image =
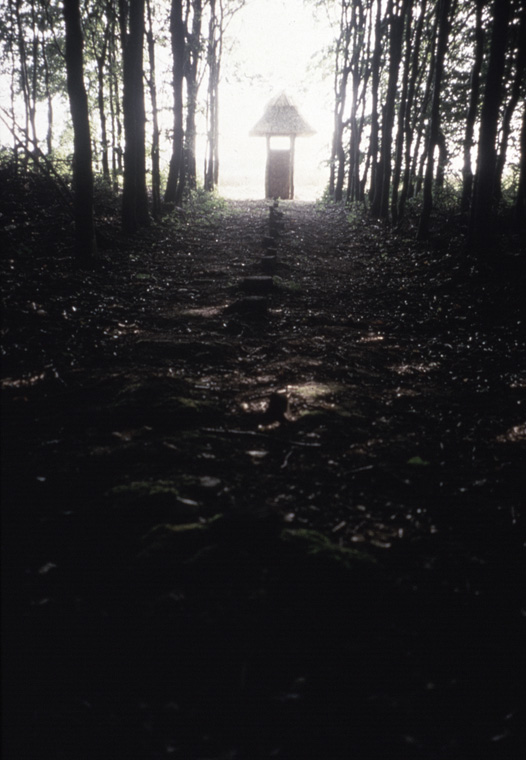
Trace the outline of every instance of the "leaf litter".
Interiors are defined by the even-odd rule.
[[[508,758],[519,757],[524,655],[513,643],[524,634],[524,414],[525,394],[524,309],[518,284],[478,271],[457,251],[425,249],[371,224],[350,225],[342,207],[283,202],[284,227],[277,241],[276,282],[264,314],[228,308],[243,297],[243,277],[260,277],[269,210],[265,202],[229,202],[213,217],[168,221],[114,247],[97,272],[78,273],[64,248],[54,256],[10,252],[6,272],[3,352],[5,537],[9,583],[6,602],[18,651],[10,664],[8,682],[24,679],[27,695],[16,717],[33,731],[19,730],[19,742],[63,752],[68,720],[76,726],[77,756],[96,756],[111,738],[115,756],[169,757],[343,757],[353,750],[361,757],[489,757],[496,742]]]

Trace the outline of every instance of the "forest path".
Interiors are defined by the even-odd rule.
[[[376,757],[436,758],[473,757],[521,757],[521,699],[524,694],[522,509],[523,497],[525,358],[520,299],[497,278],[474,277],[456,248],[432,252],[365,220],[350,223],[344,208],[285,202],[272,290],[263,317],[244,312],[244,278],[261,275],[262,240],[269,232],[268,202],[230,202],[180,214],[178,222],[160,225],[127,242],[94,274],[79,273],[57,259],[15,258],[8,273],[4,382],[4,601],[12,626],[5,644],[8,652],[13,757],[102,757],[111,745],[113,757],[237,758]]]

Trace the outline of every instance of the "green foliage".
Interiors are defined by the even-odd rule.
[[[354,201],[347,205],[348,212],[347,213],[347,218],[349,223],[351,227],[355,228],[363,224],[367,216],[367,208],[364,202],[358,201]]]
[[[412,456],[406,463],[415,466],[425,467],[430,465],[429,461],[425,460],[419,456]]]
[[[285,280],[278,276],[274,276],[273,281],[276,288],[284,292],[295,293],[300,293],[303,289],[300,283],[290,280]]]
[[[220,196],[216,190],[209,191],[200,186],[195,189],[187,191],[184,201],[185,209],[198,224],[205,226],[214,226],[220,223],[224,218],[228,208],[225,200]]]

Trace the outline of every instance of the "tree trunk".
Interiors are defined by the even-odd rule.
[[[107,31],[104,32],[105,36],[102,51],[100,55],[96,56],[97,70],[97,81],[98,85],[97,100],[100,120],[101,140],[102,168],[103,178],[109,183],[110,177],[108,154],[107,123],[106,116],[104,87],[105,69],[107,54]]]
[[[499,111],[502,99],[502,79],[504,68],[510,9],[510,0],[495,0],[494,7],[493,28],[488,67],[480,120],[480,130],[476,173],[474,181],[474,192],[470,225],[469,244],[471,248],[478,248],[482,257],[490,250],[493,230],[492,221],[496,175],[496,145]]]
[[[30,113],[31,109],[29,88],[28,67],[24,30],[20,11],[22,4],[22,0],[13,0],[17,29],[17,43],[19,55],[20,69],[20,84],[23,95],[24,103],[24,113],[25,121],[23,153],[24,157],[24,165],[27,166],[27,157],[29,154],[29,143]]]
[[[119,177],[122,172],[122,149],[121,145],[122,133],[122,128],[120,112],[119,85],[117,75],[117,60],[116,19],[112,4],[109,0],[107,8],[108,10],[109,32],[109,99],[111,130],[111,167],[113,187],[117,193],[119,186]]]
[[[143,76],[144,8],[146,0],[129,0],[129,33],[126,28],[126,9],[123,2],[121,8],[121,25],[123,40],[123,104],[125,137],[123,198],[122,207],[122,222],[124,231],[128,233],[135,232],[139,226],[147,226],[150,221],[148,209],[148,198],[146,186],[145,149],[145,116]]]
[[[424,189],[423,204],[418,233],[418,239],[425,239],[429,231],[429,225],[432,208],[432,191],[434,168],[434,151],[440,140],[440,105],[441,89],[444,67],[444,63],[450,26],[449,16],[450,0],[439,0],[437,11],[438,17],[438,37],[434,77],[429,140],[426,153],[426,170],[424,180]]]
[[[363,183],[360,177],[360,148],[364,125],[364,110],[369,80],[369,67],[372,25],[370,16],[372,1],[365,4],[359,3],[354,4],[353,21],[353,36],[352,45],[353,53],[351,61],[351,105],[349,121],[350,132],[349,141],[349,162],[347,196],[347,200],[354,201],[363,201]],[[357,113],[361,104],[361,113],[360,118]],[[364,45],[366,33],[367,39]]]
[[[523,110],[522,126],[520,138],[519,180],[518,185],[514,211],[514,223],[517,230],[526,230],[526,105],[524,105]]]
[[[495,191],[495,196],[496,200],[500,201],[502,197],[502,178],[506,161],[507,149],[511,126],[512,117],[521,95],[521,90],[524,91],[524,77],[526,69],[526,8],[522,7],[520,24],[518,32],[518,47],[515,65],[515,75],[513,79],[511,95],[504,111],[502,122],[500,142],[496,166]]]
[[[371,209],[372,213],[382,219],[387,220],[389,213],[389,197],[391,174],[392,133],[394,122],[398,74],[401,57],[404,17],[406,3],[404,3],[400,15],[396,15],[391,5],[390,24],[389,69],[387,91],[383,110],[381,151],[378,169],[378,177]]]
[[[184,154],[186,177],[189,187],[195,190],[197,179],[196,152],[196,121],[198,86],[198,66],[200,58],[200,48],[202,13],[202,0],[192,0],[191,4],[193,11],[191,32],[188,36],[186,51],[187,58],[185,72],[187,91],[186,125],[184,147]]]
[[[67,86],[74,132],[73,176],[76,255],[81,264],[90,264],[96,253],[95,231],[93,213],[93,185],[91,144],[88,105],[83,76],[83,40],[80,21],[79,0],[64,0],[64,11],[66,42],[65,55],[67,78]]]
[[[402,80],[402,88],[399,102],[397,132],[395,142],[395,149],[392,186],[391,213],[393,224],[396,224],[398,220],[398,197],[403,154],[404,136],[406,133],[406,124],[408,112],[408,98],[410,67],[411,61],[412,33],[413,29],[412,24],[412,4],[413,0],[409,0],[406,14],[404,47],[405,53]]]
[[[149,60],[149,73],[148,82],[152,111],[152,143],[151,150],[152,172],[152,212],[155,219],[159,219],[161,212],[161,202],[160,153],[159,147],[160,135],[158,116],[156,78],[155,55],[155,42],[153,32],[151,5],[150,0],[146,0],[148,23],[147,40]]]
[[[412,148],[417,114],[411,115],[415,108],[415,95],[423,74],[423,68],[419,64],[420,52],[423,27],[426,10],[426,0],[423,0],[415,32],[411,41],[412,55],[408,85],[404,134],[405,143],[404,160],[404,169],[402,181],[402,188],[396,218],[398,222],[405,214],[405,205],[411,191],[411,182]]]
[[[378,157],[379,141],[379,130],[378,107],[380,79],[382,44],[381,38],[382,36],[382,5],[381,0],[377,0],[377,10],[375,26],[375,44],[371,64],[371,124],[369,146],[369,151],[371,166],[371,183],[369,191],[369,197],[372,203],[377,195],[377,187],[379,175]]]
[[[221,37],[222,31],[216,8],[216,0],[210,0],[210,16],[207,60],[209,73],[207,101],[207,152],[205,160],[204,181],[205,190],[212,191],[217,184],[218,176],[218,93],[220,70],[220,47],[222,43]]]
[[[168,179],[164,199],[165,203],[181,204],[184,190],[184,163],[183,142],[184,138],[183,121],[183,86],[185,51],[185,27],[183,19],[183,13],[182,0],[172,0],[170,24],[172,52],[173,74],[173,95],[174,99],[173,112],[173,140]]]
[[[351,29],[351,22],[348,17],[349,7],[347,0],[341,0],[340,31],[337,43],[336,52],[334,84],[335,101],[334,108],[334,121],[332,145],[330,194],[334,201],[338,202],[342,201],[346,159],[343,143],[344,124],[343,119],[347,96],[348,79],[351,69],[349,62],[349,56],[352,30]]]
[[[463,179],[461,201],[461,212],[467,212],[470,206],[473,183],[473,174],[471,160],[471,152],[473,145],[473,137],[479,102],[480,76],[483,59],[485,34],[482,25],[482,11],[486,0],[476,0],[476,19],[474,60],[471,75],[471,84],[469,104],[466,119],[465,133],[463,147],[463,167],[462,171]]]

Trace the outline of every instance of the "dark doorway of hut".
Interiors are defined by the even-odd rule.
[[[292,200],[294,196],[294,164],[295,142],[296,137],[311,135],[315,132],[300,114],[297,107],[286,93],[282,93],[267,104],[264,114],[251,131],[250,135],[259,136],[265,136],[267,141],[267,158],[265,176],[265,198],[270,199],[279,199]]]

